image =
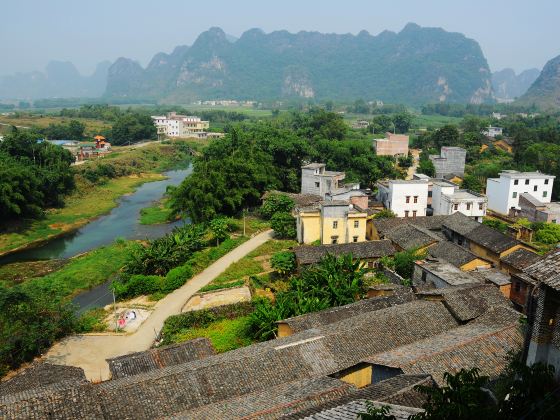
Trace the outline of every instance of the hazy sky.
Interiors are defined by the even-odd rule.
[[[304,30],[357,34],[362,28],[375,35],[386,29],[399,32],[407,22],[414,22],[420,25],[441,27],[449,31],[461,32],[479,42],[492,70],[511,67],[518,71],[533,67],[541,68],[551,58],[560,54],[560,0],[340,0],[336,1],[326,0],[164,0],[160,1],[134,0],[0,0],[0,74],[4,75],[18,71],[42,70],[50,59],[72,61],[82,73],[91,73],[98,62],[108,59],[112,61],[121,56],[137,59],[143,66],[159,51],[169,52],[177,45],[191,45],[199,33],[213,26],[219,26],[228,34],[239,36],[246,30],[257,27],[267,32],[283,29],[293,32]]]

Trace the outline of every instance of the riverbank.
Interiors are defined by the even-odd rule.
[[[67,197],[64,208],[47,210],[45,218],[38,220],[23,222],[18,226],[14,226],[13,231],[4,233],[0,237],[0,256],[37,246],[45,242],[77,230],[98,217],[107,213],[117,206],[119,197],[131,193],[142,184],[165,179],[164,175],[157,173],[140,173],[109,180],[105,184],[93,187],[87,191],[79,190]]]

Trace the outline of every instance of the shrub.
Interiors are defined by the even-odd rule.
[[[192,277],[193,273],[192,267],[187,264],[171,269],[166,276],[161,289],[162,292],[170,292],[182,286],[186,281]]]
[[[125,277],[120,279],[120,281],[113,282],[113,288],[116,297],[120,299],[125,298],[130,298],[142,295],[148,295],[159,291],[162,286],[163,279],[161,277],[153,275],[132,275],[127,278]]]
[[[296,237],[296,221],[294,217],[289,213],[285,212],[277,212],[272,216],[271,221],[271,226],[274,231],[279,238],[288,239],[292,239]]]
[[[296,266],[295,254],[293,252],[285,251],[275,253],[271,258],[271,267],[276,270],[277,273],[283,276],[287,275],[295,270]]]
[[[488,226],[503,233],[507,231],[508,226],[506,223],[496,219],[485,219],[484,221],[483,219],[483,224]]]
[[[560,225],[548,223],[540,227],[535,234],[535,239],[540,242],[547,244],[555,244],[560,242]]]
[[[289,213],[294,207],[294,202],[291,198],[284,194],[272,193],[264,200],[260,210],[261,215],[266,219],[271,219],[274,214],[278,212]]]
[[[373,218],[379,219],[384,218],[392,218],[396,217],[396,215],[392,210],[388,209],[384,209],[373,215]]]

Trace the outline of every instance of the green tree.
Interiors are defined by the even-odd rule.
[[[469,174],[465,175],[461,184],[461,188],[469,190],[480,193],[483,189],[483,185],[479,178],[473,175],[467,175]]]
[[[379,213],[374,214],[373,218],[379,219],[384,218],[392,218],[396,217],[396,215],[392,210],[388,209],[384,209],[378,212]]]
[[[264,218],[269,219],[277,212],[291,212],[294,207],[295,203],[291,198],[284,194],[278,193],[270,193],[263,202],[260,211],[261,214]]]
[[[421,173],[431,177],[435,177],[435,168],[432,161],[428,159],[420,159],[417,170],[417,173]]]
[[[271,226],[277,236],[277,237],[285,239],[292,239],[296,237],[296,220],[290,213],[286,212],[276,212],[271,218]]]
[[[295,270],[296,266],[296,261],[294,253],[289,251],[281,251],[283,252],[278,252],[273,255],[270,260],[271,266],[280,276],[285,276],[291,273]]]
[[[228,231],[228,220],[223,217],[216,217],[210,221],[209,226],[211,231],[213,235],[216,240],[217,246],[222,241],[226,240],[229,236]]]
[[[409,129],[412,122],[412,116],[410,113],[406,112],[402,112],[393,116],[393,121],[395,128],[397,132],[402,134],[407,133]]]
[[[443,146],[461,146],[460,134],[456,126],[452,125],[446,125],[436,130],[431,136],[434,146],[439,150]]]

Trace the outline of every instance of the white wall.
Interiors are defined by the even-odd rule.
[[[417,183],[390,183],[390,196],[389,194],[390,209],[399,217],[405,217],[407,210],[409,213],[409,217],[413,217],[413,212],[416,211],[416,216],[418,217],[426,215],[428,192],[428,183]],[[417,202],[414,204],[414,197],[417,196]],[[410,197],[408,204],[406,201],[407,196]]]
[[[521,194],[527,193],[544,203],[551,203],[551,198],[554,178],[544,177],[536,177],[533,175],[524,178],[521,173],[518,177],[512,177],[502,176],[498,179],[488,179],[487,184],[488,208],[494,211],[507,215],[510,208],[514,207],[519,209],[519,198]],[[548,180],[548,184],[544,183]],[[517,180],[517,185],[514,184]]]

